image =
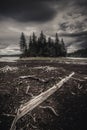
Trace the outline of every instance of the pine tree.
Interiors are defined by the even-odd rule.
[[[48,52],[48,56],[52,56],[52,50],[53,52],[52,47],[52,41],[51,37],[48,37],[48,47],[47,45]]]
[[[33,33],[32,38],[32,42],[34,43],[38,42],[36,40],[36,36],[34,32]]]
[[[48,45],[49,55],[47,56],[51,57],[55,57],[55,47],[54,42],[49,36],[48,41]]]
[[[29,39],[28,52],[28,56],[31,56],[32,48],[32,40],[30,35]]]
[[[31,37],[30,35],[29,46],[29,56],[37,56],[37,38],[34,32],[33,31],[33,35]]]
[[[51,37],[48,37],[48,42],[50,48],[52,41]]]
[[[46,46],[46,37],[43,32],[42,30],[38,39],[38,44],[39,52],[39,56],[45,56]]]
[[[63,38],[61,40],[61,56],[66,56],[67,53],[65,45]]]
[[[21,33],[20,42],[20,50],[22,53],[22,55],[26,55],[27,51],[27,46],[25,36],[23,32]]]
[[[59,40],[58,33],[56,33],[55,38],[55,43],[59,44]]]
[[[46,37],[43,32],[44,31],[41,31],[39,39],[42,44],[46,43]]]
[[[56,33],[55,38],[55,55],[56,57],[60,56],[60,43],[58,35],[58,33]]]
[[[37,38],[34,32],[33,33],[32,39],[33,49],[32,47],[33,51],[32,49],[33,53],[33,56],[37,56]]]

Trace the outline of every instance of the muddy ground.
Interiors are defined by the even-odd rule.
[[[52,95],[44,102],[32,111],[19,120],[16,125],[16,130],[86,130],[87,128],[87,65],[85,64],[80,65],[78,64],[74,64],[58,63],[57,61],[41,60],[27,60],[21,61],[9,63],[7,62],[1,62],[0,65],[0,130],[9,130],[10,128],[15,115],[17,114],[17,111],[20,106],[36,96],[50,88],[59,81],[66,76],[68,76],[71,72],[75,72],[75,75],[56,92]],[[28,75],[33,76],[37,78],[20,78],[20,76],[26,76]],[[44,110],[44,106],[47,107],[52,107],[54,111],[55,110],[56,114],[54,114],[52,110],[48,108]],[[27,88],[29,88],[28,92],[27,93]],[[42,80],[37,80],[40,79]]]

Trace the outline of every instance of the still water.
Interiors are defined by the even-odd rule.
[[[0,57],[0,62],[16,62],[19,58],[20,57]]]

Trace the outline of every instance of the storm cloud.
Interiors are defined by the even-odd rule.
[[[0,5],[0,18],[1,20],[5,18],[11,18],[17,20],[17,21],[26,22],[32,21],[37,22],[43,22],[53,19],[55,16],[56,18],[57,13],[59,13],[63,8],[63,10],[69,6],[76,6],[78,10],[76,11],[78,11],[82,14],[87,14],[86,8],[87,6],[87,1],[85,0],[72,0],[74,1],[70,0],[35,0],[37,1],[33,0],[1,0]],[[71,12],[67,15],[72,15],[72,12]],[[79,7],[81,8],[79,11]]]
[[[0,48],[3,48],[14,45],[18,45],[20,34],[23,31],[26,35],[27,37],[33,33],[34,32],[38,35],[42,29],[46,35],[54,37],[56,32],[58,32],[61,39],[61,37],[63,37],[67,47],[70,48],[72,47],[72,52],[74,49],[78,49],[82,47],[84,48],[87,47],[87,0],[42,0],[1,0],[0,3]]]
[[[29,0],[8,0],[7,2],[4,0],[3,0],[0,5],[0,19],[9,18],[15,19],[15,20],[23,22],[27,22],[31,21],[38,22],[44,22],[52,19],[56,16],[57,12],[56,8],[55,7],[56,3],[55,5],[56,2],[51,1],[50,3],[49,0],[48,1],[36,0],[38,1],[31,0],[33,1]]]

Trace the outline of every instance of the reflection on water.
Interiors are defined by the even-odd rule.
[[[16,60],[20,59],[18,58],[20,57],[0,57],[0,62],[16,62]]]
[[[73,59],[83,60],[87,60],[87,58],[79,57],[67,57],[67,59],[72,59],[75,60]]]

